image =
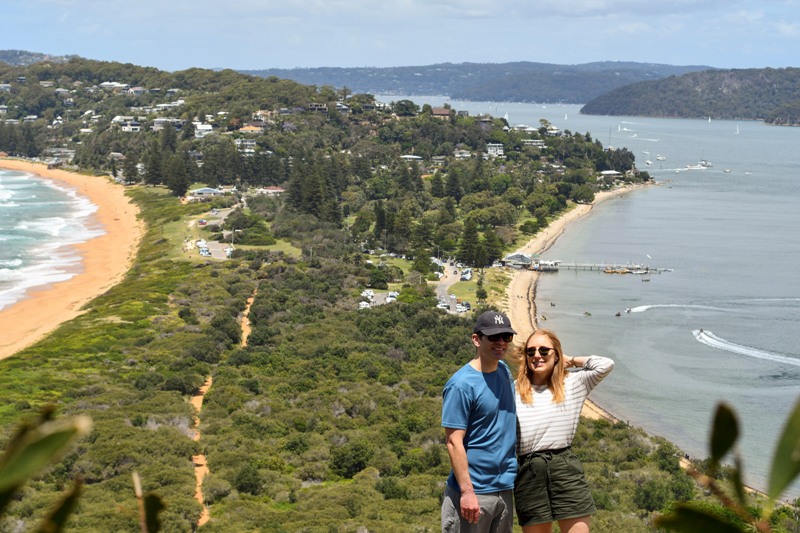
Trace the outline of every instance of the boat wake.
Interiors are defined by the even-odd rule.
[[[736,344],[716,336],[712,332],[701,330],[693,330],[692,333],[696,340],[710,347],[753,358],[775,362],[800,367],[800,359],[787,356],[742,345]]]
[[[652,305],[646,305],[634,307],[630,309],[630,312],[635,313],[643,312],[654,309],[667,309],[671,308],[708,310],[719,311],[726,311],[722,308],[704,305],[688,304],[656,304]]]

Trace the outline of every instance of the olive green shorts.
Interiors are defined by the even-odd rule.
[[[525,526],[580,517],[593,514],[597,511],[580,461],[569,448],[537,452],[520,457],[520,463],[514,490],[515,506],[519,524]]]

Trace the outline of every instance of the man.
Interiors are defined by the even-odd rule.
[[[503,360],[516,332],[505,314],[487,310],[478,319],[471,338],[476,348],[476,356],[454,374],[445,385],[443,393],[442,422],[452,469],[448,479],[442,509],[442,533],[511,533],[513,526],[513,490],[517,467],[515,452],[516,434],[516,415],[513,380],[507,365]]]

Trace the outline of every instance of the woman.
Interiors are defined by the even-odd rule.
[[[615,363],[611,359],[599,356],[575,357],[563,355],[560,339],[551,331],[540,328],[530,335],[518,354],[518,367],[515,391],[518,426],[517,450],[519,465],[514,491],[516,512],[524,533],[549,533],[552,529],[552,522],[557,520],[562,533],[585,533],[589,531],[590,517],[596,510],[581,464],[571,449],[584,400],[597,384],[610,373]],[[567,372],[567,368],[576,368],[582,371]]]

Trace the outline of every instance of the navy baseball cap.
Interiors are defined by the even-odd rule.
[[[509,318],[504,314],[494,311],[487,311],[480,315],[473,331],[475,333],[485,335],[493,335],[503,333],[507,333],[516,334],[516,332],[511,326]]]

